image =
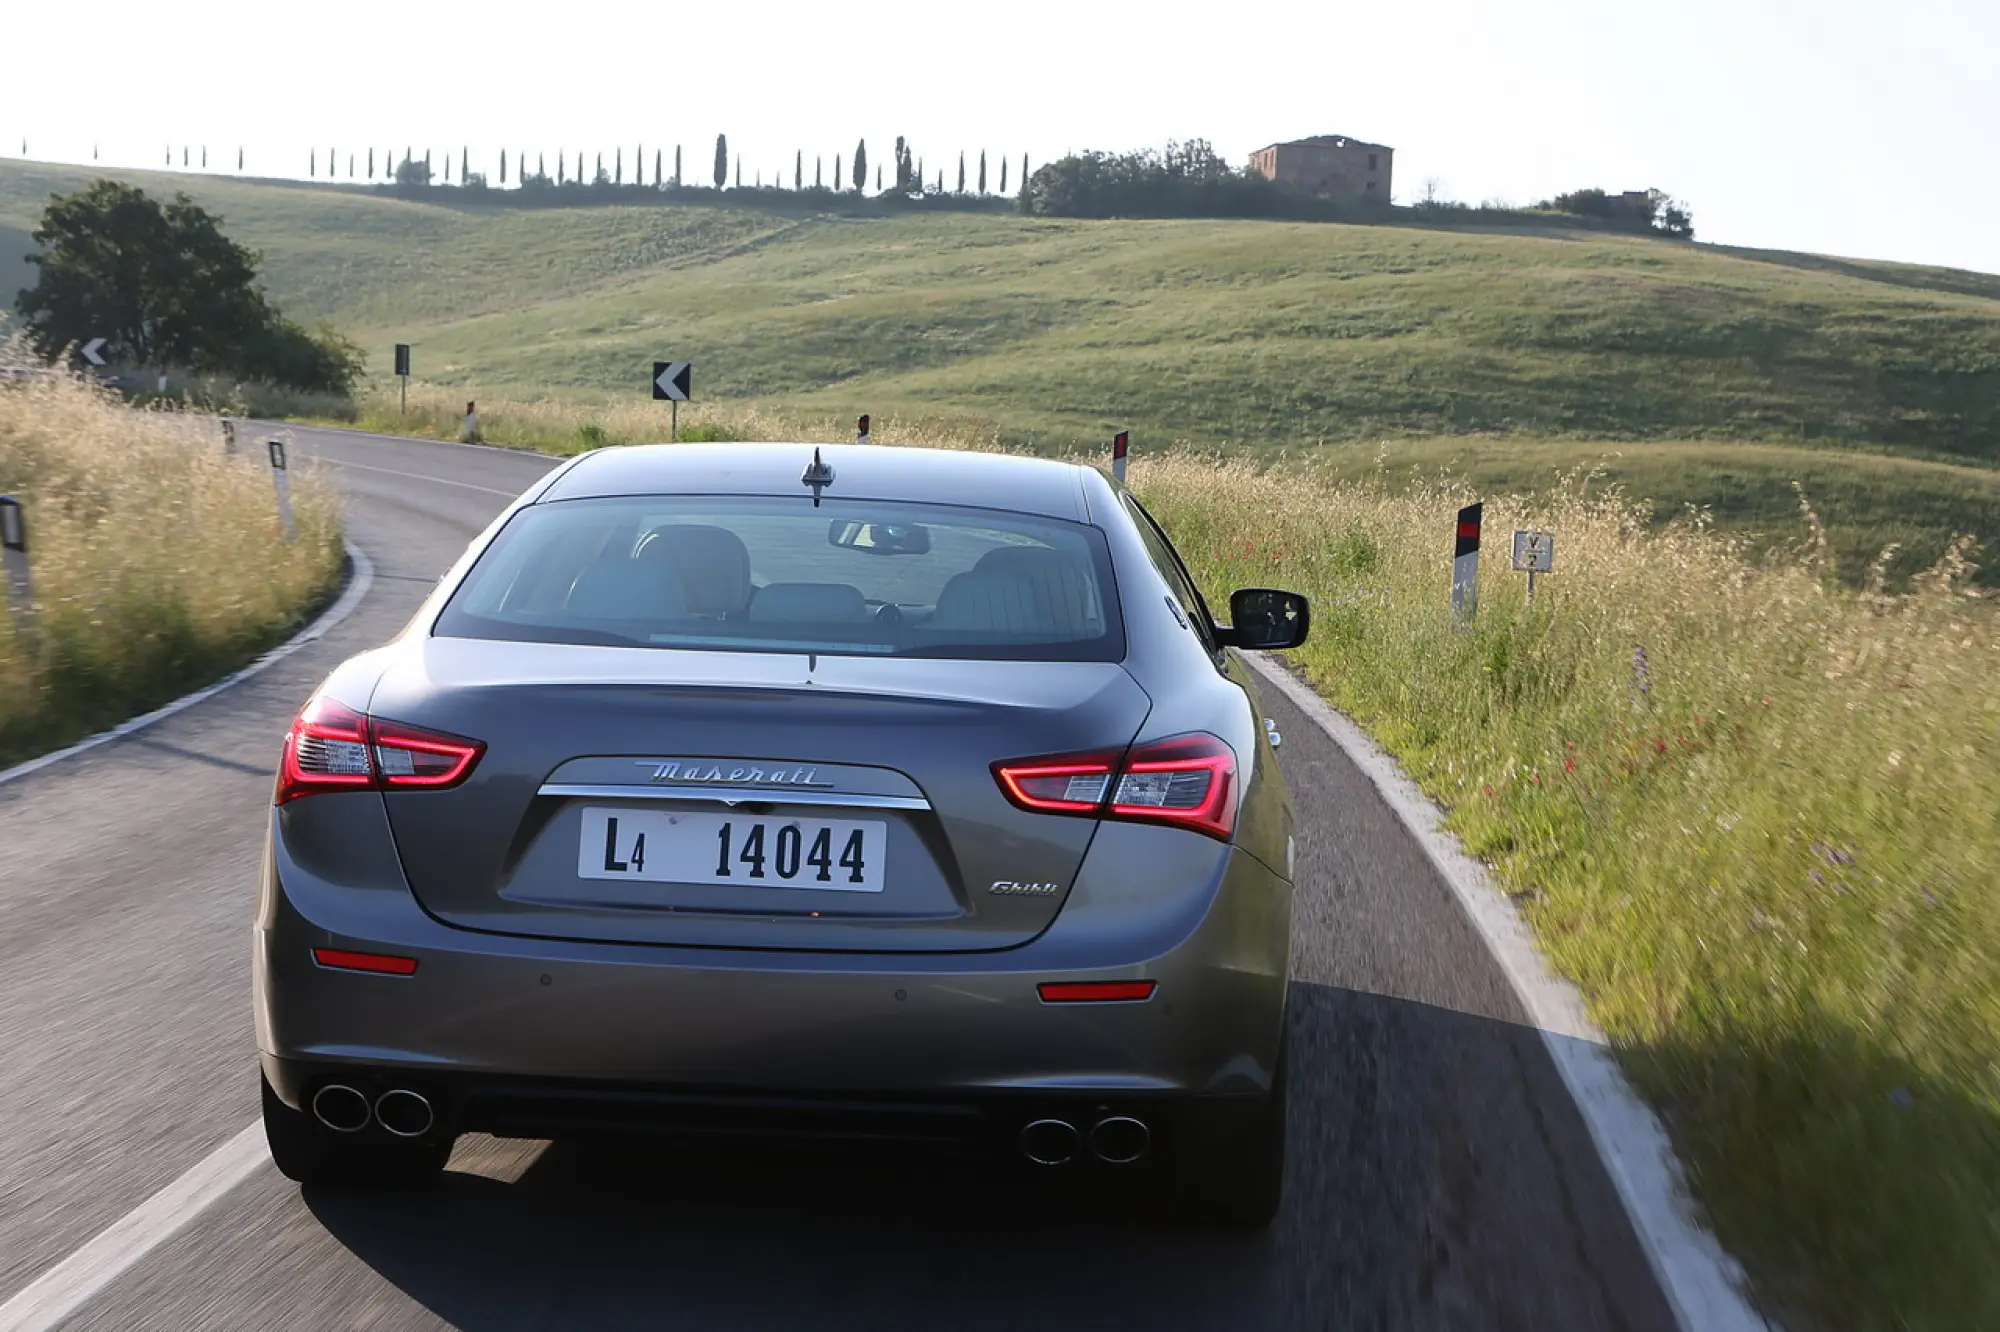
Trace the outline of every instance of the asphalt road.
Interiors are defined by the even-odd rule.
[[[1290,1178],[1284,1215],[1266,1236],[1245,1240],[1172,1230],[1145,1214],[983,1172],[906,1161],[823,1162],[767,1153],[681,1157],[670,1151],[463,1139],[442,1190],[393,1200],[299,1191],[266,1165],[95,1296],[65,1326],[100,1329],[710,1327],[1629,1329],[1668,1330],[1673,1323],[1579,1118],[1500,972],[1429,863],[1340,750],[1274,690],[1265,690],[1301,815]],[[294,709],[333,663],[393,633],[473,534],[550,463],[538,457],[293,428],[294,455],[322,459],[346,490],[351,537],[377,564],[374,589],[340,628],[259,676],[140,733],[0,788],[0,1304],[256,1120],[256,1078],[248,1002],[249,917],[275,753]]]

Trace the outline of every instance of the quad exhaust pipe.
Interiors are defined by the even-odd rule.
[[[321,1087],[312,1097],[311,1110],[318,1122],[332,1131],[343,1134],[354,1134],[368,1126],[372,1116],[372,1109],[368,1098],[360,1091],[350,1086],[335,1083]]]
[[[1046,1118],[1032,1121],[1023,1128],[1019,1136],[1020,1151],[1029,1161],[1046,1166],[1060,1166],[1074,1160],[1081,1148],[1081,1136],[1075,1126],[1062,1119]]]
[[[391,1135],[401,1138],[418,1138],[429,1132],[436,1120],[429,1100],[417,1093],[406,1089],[392,1089],[382,1094],[375,1102],[374,1113],[377,1122]]]
[[[1150,1146],[1150,1131],[1143,1121],[1126,1115],[1105,1115],[1095,1122],[1086,1137],[1072,1122],[1058,1118],[1037,1119],[1024,1126],[1019,1135],[1019,1149],[1025,1158],[1038,1165],[1061,1166],[1076,1160],[1087,1146],[1091,1155],[1103,1163],[1120,1166],[1136,1163],[1145,1156]]]
[[[435,1113],[429,1100],[415,1091],[397,1088],[383,1092],[371,1103],[365,1093],[349,1085],[332,1083],[320,1088],[311,1098],[310,1109],[315,1119],[326,1128],[341,1134],[357,1134],[374,1122],[390,1135],[400,1138],[417,1138],[429,1133],[435,1123]]]
[[[1150,1145],[1150,1131],[1141,1120],[1128,1116],[1107,1116],[1096,1121],[1089,1134],[1089,1145],[1093,1155],[1099,1160],[1112,1165],[1126,1165],[1136,1163],[1145,1155]]]

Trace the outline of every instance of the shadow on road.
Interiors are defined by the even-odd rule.
[[[816,1159],[759,1151],[553,1143],[513,1183],[456,1173],[437,1191],[388,1198],[310,1191],[306,1202],[329,1232],[376,1272],[451,1325],[465,1329],[640,1326],[1053,1328],[1665,1328],[1671,1324],[1566,1102],[1548,1103],[1554,1075],[1532,1030],[1396,999],[1300,983],[1293,998],[1292,1171],[1284,1215],[1268,1234],[1250,1238],[1175,1228],[1138,1193],[1096,1199],[1053,1178],[916,1158]]]

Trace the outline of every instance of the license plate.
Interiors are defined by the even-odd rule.
[[[751,888],[778,888],[858,892],[883,891],[887,825],[881,822],[587,808],[583,810],[578,865],[579,877]]]

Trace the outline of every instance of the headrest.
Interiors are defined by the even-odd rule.
[[[748,618],[752,621],[839,623],[866,622],[869,616],[864,596],[859,588],[847,584],[794,582],[769,584],[758,590],[750,602]]]
[[[636,553],[640,562],[666,564],[678,574],[689,610],[696,614],[709,615],[741,613],[748,603],[752,590],[749,552],[739,537],[725,528],[702,524],[665,524],[642,537]]]

